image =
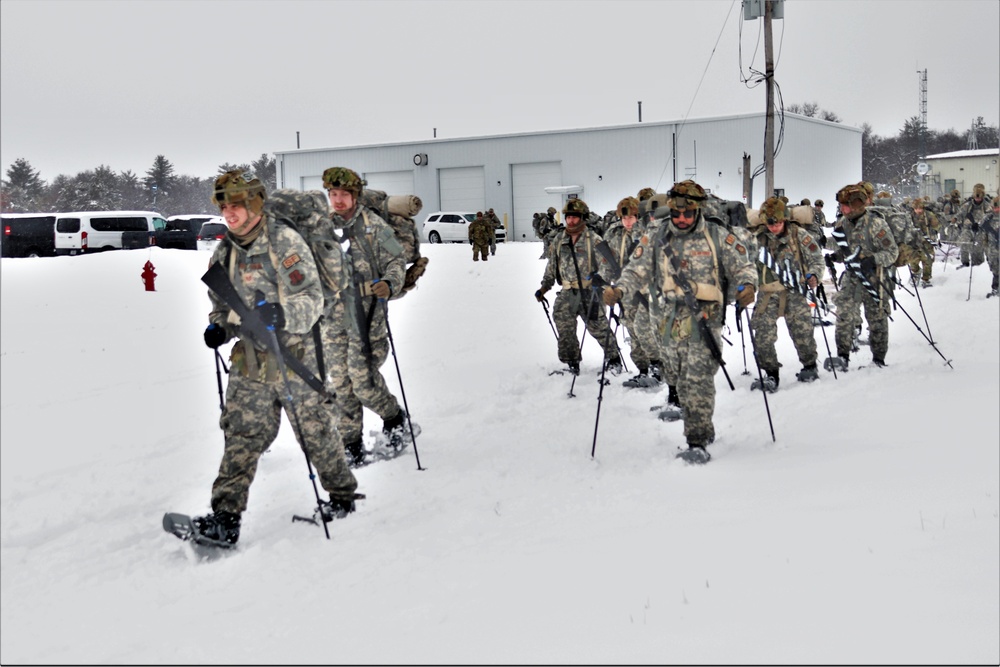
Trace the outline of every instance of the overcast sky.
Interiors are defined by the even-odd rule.
[[[248,162],[265,153],[296,148],[296,132],[304,149],[432,139],[487,135],[636,123],[640,101],[645,122],[764,111],[764,85],[743,84],[764,70],[762,20],[743,22],[740,0],[658,1],[363,1],[91,1],[3,0],[0,4],[0,146],[3,174],[15,159],[25,157],[47,180],[102,165],[143,175],[158,154],[166,155],[180,174],[209,177],[225,162]],[[908,118],[919,115],[919,70],[928,70],[927,118],[930,129],[965,131],[979,115],[990,125],[1000,124],[1000,1],[988,0],[785,0],[784,20],[774,22],[775,74],[785,105],[814,102],[855,127],[867,122],[882,136],[895,136]]]

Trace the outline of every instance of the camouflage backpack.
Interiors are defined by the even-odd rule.
[[[897,268],[909,263],[910,256],[909,249],[913,247],[920,236],[913,223],[911,216],[890,205],[880,205],[877,200],[868,210],[885,219],[899,248],[899,253],[894,264]]]
[[[419,235],[413,216],[417,215],[422,208],[422,202],[418,196],[389,196],[383,191],[363,189],[358,199],[360,204],[372,210],[385,220],[393,229],[397,239],[403,247],[405,263],[410,264],[417,261],[421,256],[419,247],[420,243]]]
[[[282,224],[295,230],[301,235],[312,251],[323,288],[324,300],[324,314],[340,320],[353,328],[357,326],[354,317],[355,310],[353,306],[354,293],[349,263],[341,245],[341,237],[337,234],[330,217],[327,194],[321,191],[301,191],[290,189],[279,189],[269,195],[264,205],[264,212],[274,224]],[[272,254],[272,262],[278,261]]]

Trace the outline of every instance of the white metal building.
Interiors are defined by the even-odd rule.
[[[749,202],[743,187],[744,154],[750,155],[751,172],[762,164],[765,115],[760,113],[672,122],[647,122],[621,126],[375,145],[276,152],[278,187],[301,189],[323,189],[321,175],[328,166],[346,166],[360,173],[372,188],[395,194],[415,194],[425,203],[420,218],[439,210],[475,211],[493,208],[509,229],[508,239],[536,241],[531,226],[533,213],[554,206],[560,210],[567,196],[579,196],[599,215],[615,208],[619,200],[649,186],[662,193],[674,183],[689,177],[720,197],[759,205],[765,198],[763,172],[754,181]],[[836,193],[843,185],[860,181],[862,130],[844,125],[786,113],[775,163],[775,187],[795,203],[803,198],[833,200]],[[774,134],[778,142],[780,125],[776,117]]]
[[[995,196],[1000,190],[1000,171],[998,163],[1000,159],[1000,149],[996,148],[963,150],[925,156],[923,161],[927,166],[921,182],[921,194],[926,194],[936,198],[955,189],[959,190],[963,199],[972,195],[974,184],[983,183],[989,196]]]

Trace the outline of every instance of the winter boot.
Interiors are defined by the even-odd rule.
[[[622,360],[617,356],[617,357],[605,359],[605,364],[606,372],[616,376],[620,374],[623,370]]]
[[[241,521],[241,515],[222,511],[191,519],[192,523],[199,535],[207,540],[235,546],[239,538]]]
[[[777,391],[779,380],[779,373],[777,369],[772,370],[768,369],[763,369],[764,373],[763,378],[759,378],[753,381],[751,386],[751,390],[757,390],[762,388],[769,393],[773,393]]]
[[[637,369],[639,370],[638,374],[623,382],[623,386],[627,388],[636,388],[649,386],[645,383],[649,381],[648,368],[643,369]]]
[[[840,355],[836,357],[828,357],[824,362],[824,369],[829,371],[834,370],[836,371],[847,372],[849,364],[849,355]]]
[[[580,366],[578,361],[573,361],[571,362],[567,362],[567,366],[570,372],[574,375],[578,376],[580,372]]]
[[[880,368],[884,368],[888,366],[884,360],[884,359],[875,357],[877,358],[873,358],[873,364]]]
[[[687,449],[680,452],[675,457],[690,464],[697,465],[701,465],[710,461],[711,457],[703,445],[689,444]]]
[[[345,518],[348,514],[353,513],[356,509],[355,503],[353,499],[336,499],[331,496],[329,501],[321,500],[319,506],[319,512],[324,522],[329,522],[338,519]]]
[[[683,408],[679,405],[679,397],[675,386],[668,386],[668,401],[666,406],[659,412],[658,417],[661,421],[666,421],[670,422],[677,421],[683,418],[684,414]]]
[[[931,279],[926,279],[922,281],[921,287],[924,288],[928,288],[933,286]]]
[[[354,468],[364,465],[366,456],[362,438],[358,437],[357,439],[350,442],[346,442],[344,445],[345,454],[349,467]]]
[[[419,435],[421,431],[419,425],[411,421],[413,432],[412,437],[407,425],[407,415],[405,411],[401,409],[396,416],[384,421],[383,426],[382,435],[388,449],[395,453],[397,453],[413,442],[413,437]]]
[[[656,382],[658,384],[662,383],[662,373],[661,366],[659,361],[650,361],[649,366],[649,374]]]
[[[806,366],[804,366],[800,372],[796,374],[796,376],[799,382],[811,382],[819,379],[816,363]]]

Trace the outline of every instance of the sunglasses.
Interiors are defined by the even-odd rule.
[[[675,219],[684,218],[689,218],[693,219],[695,213],[695,209],[686,209],[682,211],[674,209],[671,209],[670,212],[671,217]]]

